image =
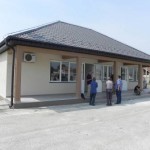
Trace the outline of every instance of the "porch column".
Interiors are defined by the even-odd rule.
[[[77,57],[77,72],[76,85],[76,97],[80,99],[81,97],[81,72],[82,66],[82,62],[80,57]]]
[[[138,84],[141,88],[142,90],[143,88],[143,71],[142,64],[139,64],[138,67]]]
[[[15,102],[20,102],[21,100],[20,95],[21,97],[21,66],[23,54],[23,52],[19,49],[16,50],[15,63],[15,78],[14,82],[15,80],[14,85],[15,85],[14,88],[14,98]]]
[[[118,78],[119,72],[119,62],[115,61],[114,61],[113,74],[114,74],[113,78],[114,82],[116,82]]]

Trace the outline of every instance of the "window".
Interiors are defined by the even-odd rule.
[[[69,62],[62,62],[61,69],[61,81],[68,81],[68,74]]]
[[[97,80],[102,80],[102,69],[103,69],[102,65],[98,64],[96,64],[95,67],[95,76]]]
[[[127,67],[121,67],[121,76],[122,80],[127,80]]]
[[[128,72],[129,78],[128,76],[129,80],[130,81],[137,81],[138,79],[138,69],[136,68],[128,68]]]
[[[76,63],[70,62],[63,62],[51,61],[50,64],[50,81],[57,82],[71,82],[76,81]]]
[[[103,80],[106,81],[108,77],[111,77],[113,73],[112,68],[112,66],[106,65],[108,66],[103,66]]]
[[[135,81],[138,81],[138,68],[135,68],[134,71],[134,77]]]
[[[50,80],[53,81],[60,81],[60,62],[51,62],[50,65]]]
[[[76,81],[76,63],[70,63],[70,81]]]

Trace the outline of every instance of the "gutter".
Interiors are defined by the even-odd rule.
[[[15,62],[15,52],[16,54],[15,49],[12,45],[14,44],[9,44],[8,40],[10,39],[6,38],[5,41],[5,43],[7,47],[12,49],[13,53],[12,66],[11,80],[11,101],[9,107],[10,108],[12,108],[14,103],[13,101],[14,93],[14,72],[15,64],[14,66]]]
[[[130,60],[138,62],[150,63],[150,60],[148,59],[141,58],[130,56],[123,55],[119,54],[111,53],[103,51],[94,50],[81,48],[79,47],[77,47],[65,45],[58,43],[53,43],[38,41],[27,39],[19,38],[11,36],[9,36],[9,40],[13,42],[14,45],[18,45],[34,47],[50,49],[65,51],[70,52],[79,53],[95,55],[99,56],[103,56],[117,58],[119,59]]]
[[[147,58],[143,59],[145,58],[140,58],[131,56],[127,56],[119,54],[111,53],[103,51],[94,50],[81,48],[79,47],[70,46],[66,45],[63,45],[59,43],[53,43],[38,41],[33,40],[29,39],[25,39],[12,36],[9,36],[7,37],[8,41],[11,41],[13,46],[15,45],[19,45],[26,46],[42,48],[51,49],[59,50],[63,51],[79,53],[95,55],[102,56],[110,57],[121,59],[134,61],[139,62],[150,63],[150,60]],[[2,41],[0,44],[0,53],[1,53],[6,50],[8,49],[4,48],[2,50],[3,45],[5,45],[5,41]]]

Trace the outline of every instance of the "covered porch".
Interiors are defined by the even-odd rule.
[[[78,98],[77,99],[76,94],[51,94],[49,95],[40,95],[26,96],[22,96],[21,99],[21,103],[15,102],[14,104],[14,108],[23,108],[40,107],[48,106],[61,105],[65,105],[81,103],[87,103],[88,105],[89,99],[89,98],[84,99]],[[135,95],[134,91],[133,90],[123,91],[122,94],[122,102],[126,100],[133,100],[135,99],[149,97],[150,95],[150,88],[149,88],[145,91],[147,92],[142,91],[140,96]],[[102,93],[97,93],[96,100],[96,105],[97,105],[101,104],[106,103],[106,93],[104,92],[100,92]],[[114,93],[113,96],[112,102],[115,103],[116,101],[116,96]],[[9,98],[7,98],[8,105],[9,104],[11,100],[9,96]]]
[[[86,81],[85,78],[86,75],[83,72],[83,63],[95,64],[111,64],[113,68],[113,77],[114,75],[113,81],[116,82],[118,75],[122,75],[122,67],[132,66],[137,66],[138,70],[138,80],[136,84],[143,88],[143,67],[150,65],[147,63],[143,63],[126,59],[114,58],[103,56],[99,56],[86,54],[82,54],[71,52],[60,51],[46,49],[32,48],[23,46],[19,46],[16,48],[15,63],[15,67],[14,74],[15,72],[14,83],[14,100],[13,98],[14,107],[29,107],[50,105],[69,104],[84,102],[81,98],[81,93],[85,93],[85,89],[83,92],[82,88],[83,74],[84,76],[84,85]],[[76,82],[51,82],[48,77],[49,67],[48,65],[53,58],[58,61],[64,61],[73,60],[76,64]],[[27,63],[22,60],[23,56],[25,52],[34,53],[37,55],[37,61],[34,63]],[[105,99],[105,85],[105,80],[98,85],[101,89],[97,96],[98,103]],[[63,93],[60,93],[63,91],[64,85],[67,85],[68,91],[67,90]],[[102,80],[98,78],[101,75],[96,72],[94,76],[98,75],[96,80]],[[126,87],[124,92],[128,94],[128,87]],[[124,81],[128,82],[128,78],[124,78]],[[70,93],[71,90],[75,92]],[[133,96],[135,94],[131,92]],[[126,83],[122,85],[127,85]],[[46,91],[48,93],[43,93]],[[10,102],[12,103],[12,98]]]

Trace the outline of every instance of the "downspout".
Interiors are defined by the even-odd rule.
[[[7,37],[5,40],[6,47],[7,46],[12,49],[13,53],[12,67],[11,80],[11,101],[9,107],[10,108],[12,108],[14,103],[13,101],[14,93],[14,75],[15,61],[15,48],[12,46],[8,44]]]

